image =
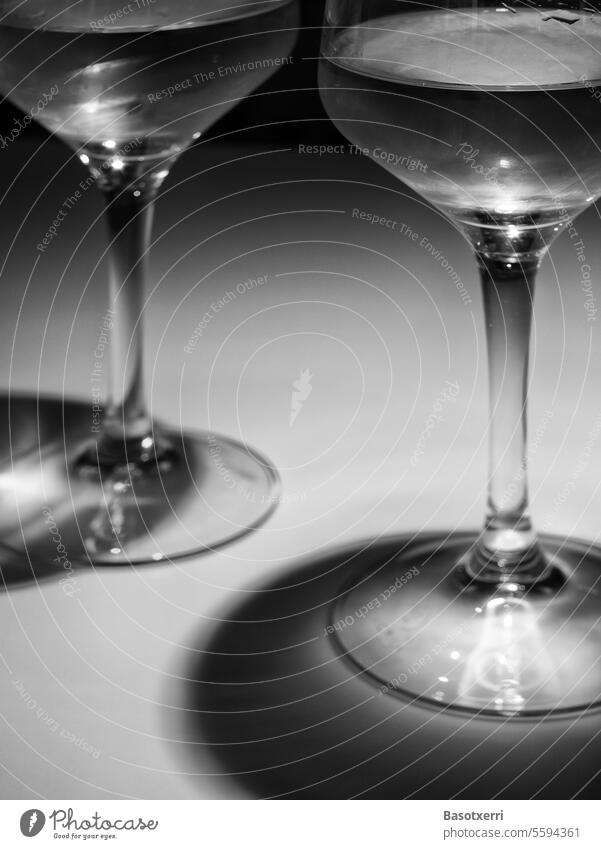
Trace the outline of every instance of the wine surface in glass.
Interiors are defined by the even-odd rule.
[[[148,2],[112,24],[108,16],[114,3],[84,3],[51,13],[56,3],[45,4],[39,14],[27,20],[20,7],[4,18],[0,30],[3,90],[8,98],[77,149],[83,148],[95,156],[110,155],[110,151],[142,152],[147,156],[172,155],[182,150],[195,134],[202,133],[288,61],[294,43],[298,12],[294,0],[272,0],[268,2],[239,1],[229,11],[223,3],[176,3],[170,12],[163,3]],[[98,18],[90,20],[92,9]]]
[[[322,96],[329,113],[343,135],[448,215],[471,224],[481,223],[484,216],[502,223],[527,219],[542,226],[558,221],[560,211],[573,216],[601,192],[601,87],[601,15],[560,10],[510,9],[495,9],[415,12],[378,18],[340,31],[330,42],[321,67]]]

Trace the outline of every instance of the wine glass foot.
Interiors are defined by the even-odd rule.
[[[576,540],[542,535],[541,545],[551,567],[547,579],[531,586],[509,581],[497,586],[474,580],[465,569],[466,553],[474,546],[476,535],[462,534],[442,535],[422,541],[417,537],[386,562],[379,564],[369,575],[357,575],[331,606],[328,631],[347,659],[370,679],[381,695],[394,693],[442,707],[505,717],[548,715],[600,706],[601,702],[601,548]]]
[[[0,472],[0,485],[4,494],[0,522],[0,538],[32,558],[60,563],[67,572],[73,562],[95,565],[129,565],[167,561],[211,551],[259,527],[275,508],[279,499],[279,477],[267,459],[237,441],[209,433],[188,434],[155,428],[156,442],[169,447],[158,455],[150,452],[143,462],[110,465],[94,462],[94,444],[79,443],[74,447],[57,442],[12,460]]]

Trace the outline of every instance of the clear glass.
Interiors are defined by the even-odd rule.
[[[268,461],[242,444],[210,433],[184,434],[153,421],[146,406],[143,382],[142,312],[145,271],[148,260],[154,201],[176,158],[230,109],[277,71],[294,46],[299,17],[297,0],[140,0],[117,7],[113,0],[81,0],[68,4],[55,0],[0,0],[0,91],[27,114],[74,148],[104,195],[110,255],[109,306],[113,317],[110,332],[111,386],[101,420],[76,444],[55,444],[13,459],[2,475],[3,503],[0,518],[0,533],[7,542],[37,559],[64,557],[95,564],[123,564],[161,561],[212,549],[258,526],[278,503],[278,476]]]
[[[601,702],[601,633],[596,585],[601,566],[601,550],[578,542],[537,536],[529,515],[526,464],[526,392],[533,298],[537,270],[552,241],[601,193],[601,82],[601,18],[594,3],[521,2],[424,3],[389,0],[327,0],[320,71],[321,97],[331,118],[348,140],[444,212],[471,241],[480,273],[487,331],[490,384],[490,452],[488,508],[483,528],[470,545],[449,536],[411,543],[397,556],[343,590],[331,612],[330,631],[347,657],[388,692],[398,692],[456,708],[512,717],[580,708]]]

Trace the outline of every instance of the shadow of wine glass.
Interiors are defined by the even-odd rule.
[[[112,510],[117,516],[127,511],[129,539],[144,542],[149,538],[149,529],[155,529],[170,518],[165,512],[165,502],[146,497],[144,481],[137,485],[134,498],[118,478],[112,492],[110,485],[113,479],[108,475],[99,487],[90,483],[75,472],[73,461],[81,446],[91,441],[89,404],[68,400],[12,394],[0,396],[0,495],[4,502],[4,510],[0,499],[0,591],[59,576],[61,581],[68,582],[75,570],[90,568],[86,536],[93,531],[98,537],[104,529],[107,536],[111,530]],[[193,463],[188,463],[184,471],[176,469],[161,479],[170,510],[177,514],[178,506],[185,501],[204,471]],[[166,559],[149,559],[136,564],[136,568],[160,568]],[[174,442],[181,438],[181,449],[187,458],[185,440],[174,433]],[[101,568],[124,568],[105,561]],[[51,509],[45,506],[46,500],[58,506]]]
[[[597,798],[601,787],[601,713],[594,712],[544,719],[504,719],[465,714],[426,706],[386,692],[355,670],[331,636],[329,610],[341,587],[355,576],[368,574],[404,548],[409,536],[350,546],[304,563],[253,594],[234,610],[224,614],[210,641],[190,646],[184,658],[182,701],[164,715],[180,729],[175,753],[189,765],[189,774],[226,776],[254,797],[323,798],[468,798]],[[459,533],[452,538],[468,545],[474,536]]]
[[[64,400],[54,397],[37,396],[18,393],[1,393],[0,398],[0,462],[4,462],[12,456],[17,456],[23,452],[76,433],[80,433],[82,429],[81,424],[89,415],[89,405],[69,399]]]
[[[0,465],[10,469],[11,458],[18,458],[28,453],[37,451],[39,447],[66,438],[81,436],[81,424],[89,415],[89,405],[80,402],[50,397],[29,395],[18,393],[2,393],[0,397]],[[63,572],[62,567],[50,558],[44,559],[29,556],[24,552],[10,547],[0,540],[0,591],[46,580]]]

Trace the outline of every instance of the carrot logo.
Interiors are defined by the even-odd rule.
[[[293,382],[292,387],[293,389],[291,402],[290,423],[290,427],[293,426],[298,416],[303,408],[305,402],[313,391],[312,380],[313,376],[308,368],[300,373],[299,378]]]
[[[20,819],[20,828],[23,835],[27,837],[33,837],[39,834],[44,827],[46,818],[42,811],[38,809],[31,809],[24,812]]]

